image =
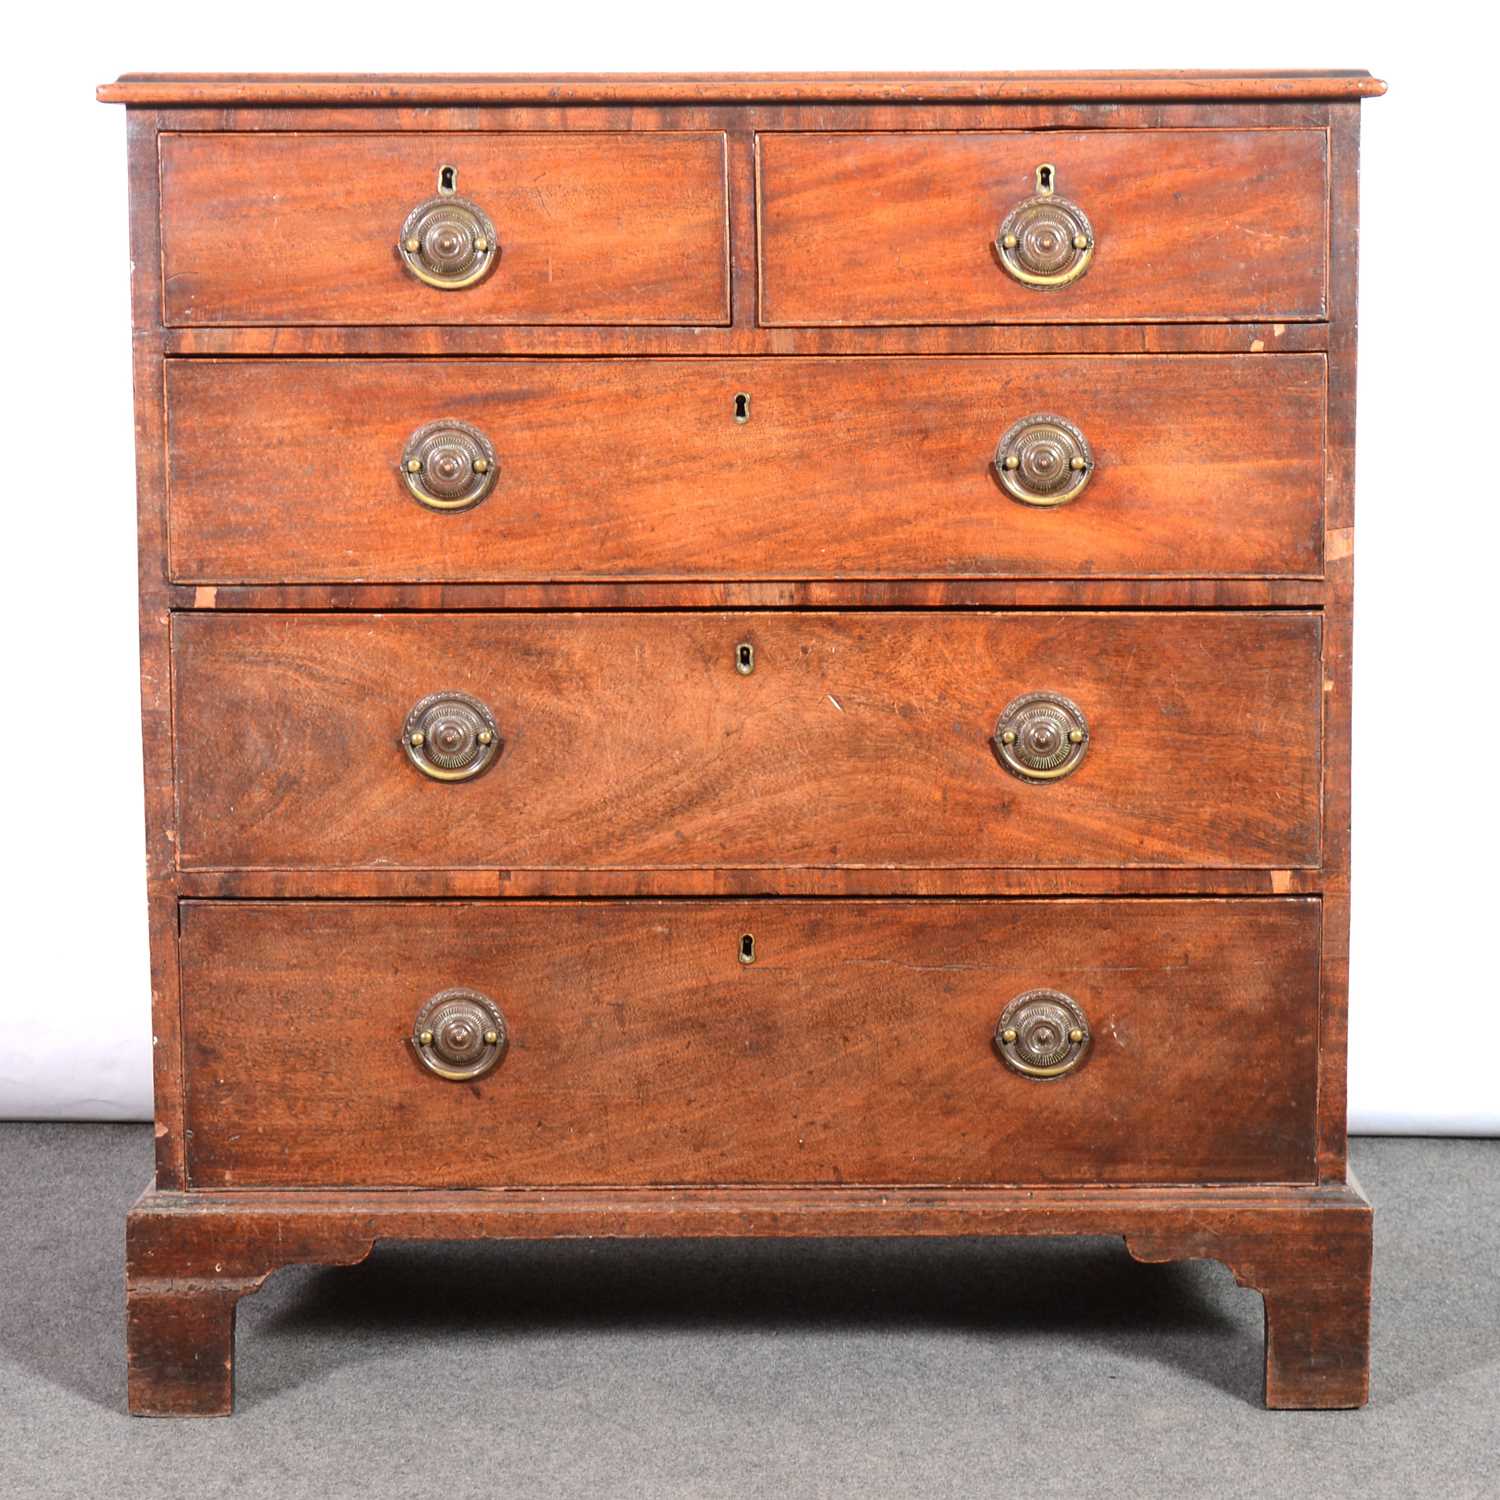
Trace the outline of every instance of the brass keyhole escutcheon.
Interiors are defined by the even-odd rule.
[[[494,225],[477,205],[457,195],[457,168],[450,166],[439,167],[437,195],[421,203],[408,214],[398,236],[398,251],[406,268],[423,283],[441,290],[458,290],[474,285],[487,274],[500,256]]]
[[[497,480],[500,467],[492,444],[477,428],[452,418],[431,422],[417,429],[407,441],[400,458],[400,472],[409,494],[427,508],[442,511],[457,511],[475,507],[490,494]]]
[[[1076,1069],[1084,1060],[1091,1042],[1090,1027],[1081,1007],[1072,997],[1052,989],[1034,989],[1017,996],[1004,1009],[995,1030],[995,1048],[1008,1067],[1026,1077],[1044,1080],[1058,1078]]]
[[[1089,482],[1095,467],[1092,449],[1080,429],[1061,417],[1043,412],[1022,418],[1004,434],[997,446],[993,463],[1002,486],[1011,497],[1027,505],[1043,507],[1059,506],[1077,498]]]
[[[1034,195],[1016,204],[1004,218],[994,244],[1003,269],[1018,282],[1038,290],[1057,289],[1077,280],[1090,268],[1095,246],[1094,228],[1080,206],[1056,193],[1057,170],[1050,162],[1036,167]]]
[[[446,691],[423,698],[411,709],[403,725],[401,743],[410,762],[427,777],[441,781],[461,781],[478,775],[494,761],[501,747],[499,731],[491,711],[481,700],[458,691]]]
[[[1072,773],[1081,764],[1089,744],[1089,728],[1083,712],[1073,701],[1055,692],[1033,692],[1014,699],[1001,713],[992,741],[1002,765],[1021,780],[1038,783],[1054,782]]]
[[[488,996],[469,988],[450,988],[431,997],[420,1009],[413,1026],[411,1042],[419,1061],[431,1072],[449,1081],[468,1081],[481,1077],[499,1064],[508,1044],[508,1031],[501,1011]]]

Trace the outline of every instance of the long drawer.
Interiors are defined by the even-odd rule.
[[[1315,899],[964,902],[637,902],[582,904],[185,903],[180,917],[190,1179],[198,1187],[329,1185],[469,1186],[712,1183],[1156,1183],[1309,1180],[1313,1169],[1320,909]],[[478,1007],[495,1043],[464,1033],[465,1006]],[[1058,1014],[1082,1035],[1056,1035]]]
[[[1327,135],[1321,128],[763,134],[758,138],[762,322],[773,325],[984,324],[1157,321],[1318,320],[1326,315],[1328,248]],[[1007,264],[1044,280],[1040,286],[1017,278]],[[1008,225],[1019,243],[1011,251],[1003,244]]]
[[[1320,622],[1316,613],[1024,612],[1003,613],[185,614],[173,620],[173,652],[180,861],[185,868],[495,868],[634,869],[848,867],[1315,867],[1320,851]]]
[[[1325,363],[1323,355],[498,361],[170,361],[167,368],[171,574],[190,583],[928,577],[1317,576],[1322,572]],[[1084,446],[1073,452],[1071,434],[1036,419],[1056,416],[1077,430]]]
[[[722,133],[405,132],[165,133],[159,138],[164,317],[167,326],[248,325],[726,324],[729,316],[725,141]],[[478,281],[451,290],[424,282],[401,253],[406,236],[415,234],[427,271],[445,275],[443,235],[457,247],[477,225],[487,240]]]

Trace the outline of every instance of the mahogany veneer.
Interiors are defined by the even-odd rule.
[[[127,1221],[129,1407],[140,1414],[221,1414],[231,1409],[234,1305],[283,1264],[356,1262],[381,1237],[1120,1233],[1138,1260],[1212,1256],[1265,1298],[1268,1405],[1354,1407],[1367,1397],[1371,1209],[1348,1173],[1344,1124],[1358,100],[1384,90],[1366,74],[1089,74],[504,78],[128,76],[99,95],[129,105],[143,695],[157,1109],[157,1178]]]
[[[1318,129],[1229,131],[1144,131],[769,134],[758,139],[762,322],[773,325],[1132,321],[1306,320],[1324,317],[1327,268],[1327,132]],[[1031,192],[1038,163],[1055,166],[1059,193],[1086,205],[1099,241],[1097,264],[1062,297],[1039,297],[1032,288],[994,274],[993,258],[981,252],[1011,205]],[[1191,254],[1163,254],[1171,246],[1192,247]]]
[[[641,133],[574,136],[556,132],[452,135],[349,136],[315,133],[163,134],[160,141],[164,319],[167,324],[474,323],[590,324],[727,323],[728,264],[725,138],[720,134]],[[483,202],[500,225],[501,275],[489,277],[460,300],[411,279],[394,251],[408,197],[430,197],[441,165],[456,165],[456,193]]]
[[[692,902],[398,904],[186,902],[182,911],[182,952],[189,1063],[189,1185],[466,1187],[820,1183],[969,1184],[1312,1182],[1319,903],[1302,898],[1240,901]],[[503,1001],[514,1036],[502,1068],[470,1089],[436,1089],[408,1047],[412,975],[481,976]],[[996,1067],[994,994],[1026,990],[1039,971],[1084,1004],[1096,1029],[1095,1055],[1070,1089],[1030,1087]],[[295,1043],[315,1014],[318,1048],[350,1060],[336,1076]],[[741,963],[738,943],[751,935],[757,962]],[[1184,1111],[1196,1119],[1191,1139],[1177,1127]]]
[[[173,360],[167,372],[172,577],[194,583],[667,579],[791,579],[1211,576],[1320,577],[1322,570],[1326,359],[1320,355],[898,359],[894,358],[451,362],[372,360]],[[991,464],[999,437],[1043,400],[1064,409],[1090,440],[1099,467],[1072,511],[1021,506],[1007,500]],[[439,515],[412,502],[394,465],[411,433],[436,410],[475,425],[493,441],[501,473],[490,497],[462,515]],[[751,420],[734,421],[736,397],[744,394]]]
[[[699,869],[829,867],[1305,867],[1319,864],[1320,617],[1315,613],[847,613],[829,614],[612,613],[341,615],[200,613],[178,617],[172,632],[180,863],[183,869]],[[494,710],[500,742],[494,765],[470,783],[441,785],[414,774],[395,733],[410,706],[436,688],[470,692]],[[1031,786],[1000,770],[991,737],[1005,705],[1031,688],[1053,688],[1088,708],[1091,742],[1080,769],[1053,787]],[[741,643],[755,650],[755,672],[744,678],[733,667]]]

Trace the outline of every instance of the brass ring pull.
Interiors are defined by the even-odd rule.
[[[498,729],[491,711],[481,700],[460,692],[450,691],[429,695],[416,704],[405,719],[401,743],[410,762],[427,777],[450,783],[475,777],[488,767],[498,755],[501,743]]]
[[[1043,413],[1022,418],[1007,431],[996,447],[994,465],[1002,486],[1012,498],[1029,505],[1047,507],[1062,505],[1078,497],[1088,483],[1094,469],[1093,451],[1079,428],[1059,416]]]
[[[1033,692],[1014,699],[1001,713],[992,741],[1003,767],[1024,781],[1042,783],[1059,780],[1076,770],[1088,750],[1089,727],[1081,709],[1068,698],[1053,692]]]
[[[439,168],[437,195],[414,207],[403,223],[398,238],[398,250],[405,267],[423,283],[441,290],[458,290],[474,285],[486,275],[498,259],[498,244],[493,224],[477,205],[456,195],[457,171],[451,165]]]
[[[994,1042],[1001,1059],[1014,1071],[1032,1079],[1051,1080],[1075,1070],[1083,1062],[1091,1043],[1090,1027],[1080,1006],[1072,997],[1052,989],[1034,989],[1017,996],[1005,1007],[996,1028]]]
[[[994,244],[1003,268],[1019,283],[1041,290],[1057,289],[1085,275],[1094,254],[1095,238],[1089,219],[1078,205],[1055,194],[1056,168],[1046,162],[1036,168],[1036,193],[1014,206],[1002,222]]]
[[[479,991],[455,987],[432,996],[417,1013],[410,1042],[420,1062],[433,1074],[451,1081],[469,1081],[485,1075],[500,1063],[508,1043],[508,1031],[502,1014],[493,1001]]]
[[[405,445],[399,467],[409,493],[421,504],[433,510],[456,511],[476,506],[494,489],[499,467],[494,450],[488,439],[475,428],[453,418],[428,423],[414,432]]]

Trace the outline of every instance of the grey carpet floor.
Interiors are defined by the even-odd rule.
[[[28,1500],[208,1497],[603,1497],[607,1500],[742,1497],[1317,1497],[1496,1500],[1500,1483],[1500,1141],[1357,1140],[1353,1164],[1377,1208],[1373,1402],[1361,1413],[1267,1413],[1260,1408],[1261,1302],[1215,1263],[1138,1266],[1115,1240],[569,1243],[382,1247],[360,1268],[286,1270],[239,1306],[238,1413],[227,1421],[145,1421],[124,1416],[121,1218],[150,1172],[147,1126],[0,1125],[0,1495]]]

